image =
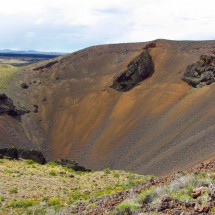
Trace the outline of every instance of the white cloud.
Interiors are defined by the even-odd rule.
[[[1,29],[0,42],[0,48],[10,48],[17,47],[21,49],[35,49],[56,51],[68,51],[102,43],[129,42],[145,41],[159,38],[176,39],[180,40],[187,39],[215,39],[214,22],[215,24],[215,15],[214,11],[215,5],[215,0],[209,0],[200,1],[192,0],[110,0],[21,0],[0,0],[0,25]]]

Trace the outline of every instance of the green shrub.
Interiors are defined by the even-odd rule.
[[[55,162],[48,162],[47,165],[53,167],[57,166],[59,165]]]
[[[5,201],[5,197],[4,196],[0,196],[0,203]]]
[[[48,206],[50,206],[60,205],[60,200],[58,198],[54,198],[50,200],[49,199]]]
[[[69,195],[69,198],[68,202],[69,204],[79,201],[85,201],[89,199],[90,197],[90,195],[89,194],[81,193],[80,191],[74,190],[76,191],[72,191]]]
[[[182,193],[172,192],[174,193],[171,193],[170,197],[174,199],[180,200],[181,201],[186,201],[184,202],[189,201],[193,200],[188,194]]]
[[[110,174],[111,172],[112,171],[108,168],[106,168],[102,171],[106,174]]]
[[[153,187],[152,187],[148,189],[143,191],[144,192],[141,192],[137,198],[137,202],[140,204],[147,204],[151,203],[156,196],[155,188]]]
[[[57,174],[55,170],[52,170],[48,173],[52,176],[56,176]]]
[[[39,203],[39,201],[33,200],[16,200],[18,201],[13,201],[10,203],[10,207],[11,206],[14,208],[27,208],[27,207],[35,205]]]
[[[210,211],[215,213],[215,207],[212,207]]]
[[[115,178],[119,178],[120,177],[120,173],[116,171],[114,171],[113,174]]]
[[[26,163],[32,165],[30,164],[35,164],[35,161],[31,160],[27,160],[25,161]]]
[[[18,188],[13,188],[9,190],[10,194],[13,194],[18,193]]]
[[[114,214],[119,215],[128,215],[133,214],[134,211],[139,209],[139,206],[137,204],[128,202],[123,202],[121,203],[115,207]]]

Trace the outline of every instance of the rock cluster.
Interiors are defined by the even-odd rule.
[[[127,69],[119,74],[114,78],[113,83],[110,87],[120,92],[124,92],[130,90],[137,85],[142,81],[147,78],[153,73],[154,67],[152,59],[148,51],[148,49],[144,49],[140,55],[135,58],[127,65]]]
[[[215,81],[215,55],[211,54],[212,55],[202,55],[200,58],[200,60],[188,66],[187,67],[183,77],[182,76],[182,80],[186,82],[194,87],[200,87],[211,84],[212,83]]]
[[[46,162],[46,160],[44,156],[40,151],[34,150],[21,149],[13,148],[0,148],[0,158],[20,159],[29,159],[34,161],[40,164],[45,164]]]
[[[63,159],[61,159],[55,162],[60,165],[61,165],[70,169],[72,169],[76,171],[90,171],[90,170],[85,168],[81,166],[76,162],[73,160]]]

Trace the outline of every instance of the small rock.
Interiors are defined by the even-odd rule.
[[[24,89],[28,89],[29,85],[23,82],[20,86]]]
[[[208,192],[210,199],[210,201],[215,201],[215,183],[211,183],[209,186],[209,192]]]
[[[192,194],[191,194],[194,199],[198,198],[202,193],[202,190],[199,188],[197,188],[193,190]]]
[[[39,107],[38,105],[33,105],[33,111],[34,113],[38,113]]]

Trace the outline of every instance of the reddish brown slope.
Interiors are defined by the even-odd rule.
[[[45,66],[45,62],[27,69],[18,73],[11,83],[6,92],[11,98],[32,111],[34,103],[40,107],[38,113],[25,114],[22,118],[22,123],[15,123],[25,131],[16,130],[17,135],[11,137],[10,131],[4,133],[2,129],[0,135],[5,138],[0,145],[14,145],[34,147],[43,151],[51,159],[56,159],[60,157],[67,157],[77,160],[80,164],[90,168],[100,169],[106,167],[121,169],[142,173],[165,174],[175,170],[187,168],[199,162],[215,156],[215,144],[214,140],[215,120],[214,101],[215,95],[214,84],[190,92],[191,87],[184,83],[181,79],[186,67],[197,60],[200,55],[213,51],[215,47],[215,41],[199,42],[181,42],[158,40],[155,47],[150,50],[155,68],[153,75],[128,92],[120,93],[109,87],[115,74],[124,70],[129,62],[136,56],[140,54],[146,43],[112,45],[92,47],[58,59],[58,62],[51,66]],[[19,83],[23,81],[27,83],[32,82],[27,90],[20,88]],[[21,139],[16,136],[22,135]]]

